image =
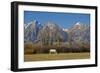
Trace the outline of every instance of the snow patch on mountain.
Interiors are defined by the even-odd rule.
[[[67,29],[63,28],[63,31],[68,32],[68,29],[66,28]]]

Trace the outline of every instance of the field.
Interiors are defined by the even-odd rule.
[[[65,60],[78,59],[86,59],[90,58],[90,53],[88,52],[84,53],[66,53],[52,54],[25,54],[24,56],[24,60],[25,62],[34,61],[47,61],[50,60],[48,61],[53,60]]]

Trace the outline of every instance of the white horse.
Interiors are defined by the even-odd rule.
[[[56,49],[50,49],[49,52],[51,54],[57,54],[57,53]]]

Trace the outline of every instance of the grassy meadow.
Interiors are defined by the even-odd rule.
[[[67,60],[80,59],[86,59],[90,58],[90,53],[88,52],[84,52],[86,53],[66,53],[52,54],[25,54],[24,56],[24,60],[25,62],[34,61],[44,61],[57,60]]]

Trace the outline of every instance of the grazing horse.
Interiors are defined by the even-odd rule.
[[[57,54],[57,53],[56,49],[50,49],[49,52],[51,54]]]

